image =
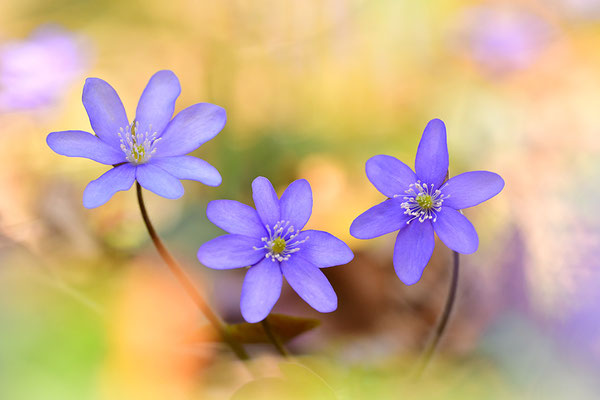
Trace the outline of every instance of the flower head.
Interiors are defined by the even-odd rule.
[[[550,25],[541,17],[515,7],[507,6],[481,5],[465,9],[461,22],[463,31],[459,38],[459,43],[475,62],[488,73],[499,75],[525,69],[532,65],[549,42],[554,33]]]
[[[84,86],[82,99],[95,135],[82,131],[66,131],[49,133],[47,143],[56,153],[67,156],[88,158],[103,164],[116,166],[88,184],[83,194],[83,205],[88,208],[97,207],[107,202],[117,191],[128,190],[136,180],[143,187],[161,196],[173,199],[181,197],[184,191],[181,179],[195,180],[210,186],[218,186],[221,182],[221,176],[215,168],[203,160],[187,155],[218,134],[226,123],[226,114],[224,108],[208,103],[199,103],[182,110],[172,119],[176,100],[181,90],[179,81],[173,72],[164,70],[154,74],[141,95],[134,120],[129,122],[122,103],[115,90],[106,82],[97,78],[88,78]]]
[[[62,96],[69,85],[83,73],[88,63],[90,49],[84,37],[54,25],[44,25],[36,29],[27,39],[5,42],[0,45],[0,110],[8,111],[37,109],[52,104]]]
[[[312,212],[312,192],[309,183],[303,179],[292,182],[279,199],[269,180],[260,176],[252,182],[253,196],[256,209],[233,200],[214,200],[207,205],[207,219],[230,234],[218,237],[202,245],[198,252],[198,260],[208,267],[215,269],[227,269],[249,267],[244,280],[241,297],[241,313],[247,322],[259,322],[268,315],[280,296],[284,276],[293,289],[313,308],[321,312],[331,312],[337,308],[337,296],[320,268],[346,264],[352,260],[353,254],[349,247],[339,239],[326,232],[315,230],[302,231]]]
[[[459,210],[474,206],[493,197],[501,191],[504,186],[504,180],[497,174],[485,171],[476,171],[460,174],[445,181],[449,164],[445,125],[440,119],[433,119],[426,127],[418,147],[415,163],[415,173],[404,163],[393,157],[385,155],[376,155],[366,162],[366,174],[371,183],[388,199],[366,211],[355,219],[350,228],[351,235],[360,239],[370,239],[399,230],[395,244],[393,261],[396,273],[404,283],[410,285],[418,282],[433,253],[434,245],[434,232],[451,249],[464,254],[476,252],[478,245],[478,236],[473,226]]]

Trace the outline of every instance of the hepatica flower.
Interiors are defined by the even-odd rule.
[[[468,254],[475,252],[478,247],[478,237],[473,225],[459,210],[474,206],[493,197],[501,191],[504,186],[504,180],[497,174],[485,171],[476,171],[460,174],[445,182],[449,164],[445,124],[440,119],[433,119],[426,127],[418,147],[415,163],[415,173],[404,163],[393,157],[385,155],[376,155],[366,162],[366,174],[371,183],[388,199],[366,211],[355,219],[350,228],[350,233],[355,237],[361,239],[370,239],[399,230],[394,247],[393,263],[396,273],[405,284],[410,285],[418,282],[433,253],[435,232],[442,242],[457,253]]]
[[[195,180],[210,186],[218,186],[221,182],[221,176],[215,168],[203,160],[187,155],[218,134],[226,123],[226,114],[224,108],[208,103],[199,103],[182,110],[172,119],[176,100],[182,90],[174,72],[164,70],[154,74],[141,95],[133,121],[129,122],[123,105],[115,90],[106,81],[96,78],[88,78],[84,86],[82,99],[95,135],[82,131],[75,130],[49,133],[47,143],[56,153],[67,156],[88,158],[103,164],[116,166],[88,184],[83,194],[83,203],[86,208],[95,208],[105,203],[118,191],[128,190],[136,180],[143,187],[161,196],[172,199],[181,197],[185,191],[179,179]]]
[[[527,68],[535,61],[549,42],[554,33],[550,25],[540,17],[515,7],[505,6],[482,5],[466,9],[460,22],[463,32],[459,40],[460,46],[464,46],[473,60],[490,73],[497,74],[503,74]]]
[[[268,315],[280,296],[283,276],[300,297],[319,312],[333,312],[337,307],[337,296],[320,268],[346,264],[352,260],[354,254],[345,243],[327,232],[312,230],[301,231],[312,214],[312,192],[309,183],[303,179],[292,182],[279,199],[269,180],[259,176],[252,183],[253,197],[256,209],[233,200],[218,200],[210,202],[207,207],[207,219],[230,234],[215,238],[201,246],[198,252],[198,260],[208,267],[215,269],[227,269],[249,267],[244,280],[241,297],[241,313],[247,322],[259,322]]]
[[[83,36],[54,25],[43,25],[35,30],[28,38],[0,43],[0,110],[6,111],[39,109],[52,104],[61,97],[72,82],[80,77],[86,68],[90,58],[91,48]]]

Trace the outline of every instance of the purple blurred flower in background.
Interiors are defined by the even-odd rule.
[[[433,253],[434,245],[434,232],[451,249],[460,253],[469,254],[475,252],[478,246],[478,236],[473,226],[459,210],[474,206],[493,197],[501,191],[504,186],[504,180],[495,173],[484,171],[467,172],[454,177],[444,183],[448,171],[449,163],[445,125],[440,119],[433,119],[426,127],[418,147],[415,163],[416,174],[404,163],[393,157],[385,155],[376,155],[366,162],[366,176],[376,188],[389,199],[369,209],[354,220],[350,228],[351,235],[360,239],[370,239],[399,230],[395,244],[393,260],[396,273],[405,284],[410,285],[418,282]]]
[[[353,260],[353,253],[343,241],[326,232],[315,230],[301,231],[308,221],[312,212],[312,192],[309,183],[303,179],[292,182],[279,199],[269,180],[260,176],[252,182],[253,197],[256,209],[233,200],[214,200],[207,205],[207,219],[230,234],[218,237],[202,245],[198,252],[198,260],[211,269],[230,269],[250,266],[243,283],[240,306],[244,319],[249,322],[257,322],[265,319],[281,295],[282,275],[302,299],[319,312],[333,312],[337,307],[337,296],[326,277],[319,269],[345,264]]]
[[[8,111],[34,109],[48,105],[58,100],[62,94],[66,91],[71,83],[82,75],[88,63],[90,48],[82,37],[57,26],[43,26],[34,31],[29,38],[19,41],[6,42],[0,45],[0,110]]]
[[[460,22],[461,29],[458,47],[463,47],[476,62],[490,73],[500,74],[526,68],[536,59],[543,48],[549,41],[552,31],[550,25],[540,17],[521,9],[505,6],[479,6],[467,9],[464,13]]]
[[[552,0],[552,3],[556,4],[562,11],[572,17],[584,20],[596,20],[600,19],[600,1],[596,0]]]
[[[128,190],[136,180],[143,187],[161,196],[173,199],[181,197],[185,191],[179,179],[195,180],[210,186],[218,186],[222,181],[218,171],[204,160],[186,155],[217,135],[227,122],[224,108],[208,103],[198,103],[183,110],[172,119],[176,100],[181,90],[178,79],[172,71],[162,70],[153,75],[144,90],[138,104],[134,121],[130,124],[121,100],[114,89],[106,82],[97,78],[88,78],[85,83],[82,100],[88,114],[92,128],[97,135],[82,131],[65,131],[49,133],[47,143],[56,153],[67,156],[88,158],[103,164],[116,166],[88,184],[83,194],[83,203],[86,208],[95,208],[105,203],[118,191]]]

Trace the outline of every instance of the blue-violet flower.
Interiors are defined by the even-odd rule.
[[[303,179],[292,182],[279,199],[269,180],[259,176],[252,183],[253,197],[256,209],[233,200],[212,200],[207,207],[207,219],[230,234],[218,237],[202,245],[198,252],[198,260],[208,267],[215,269],[227,269],[249,267],[243,283],[240,303],[242,315],[247,322],[257,322],[265,319],[281,295],[283,276],[302,299],[319,312],[333,312],[337,307],[337,297],[332,287],[320,268],[342,265],[352,261],[353,253],[343,241],[324,231],[312,230],[302,231],[312,213],[312,192],[309,183]]]
[[[478,236],[472,224],[459,210],[474,206],[493,197],[501,191],[504,186],[504,181],[498,174],[485,171],[466,172],[451,178],[445,182],[449,165],[449,159],[445,125],[440,119],[433,119],[426,127],[418,147],[415,163],[415,173],[404,163],[393,157],[385,155],[376,155],[366,162],[366,174],[371,183],[388,199],[366,211],[355,219],[350,228],[351,235],[360,239],[370,239],[399,230],[396,240],[393,258],[394,268],[399,278],[408,286],[418,282],[433,253],[434,245],[434,232],[451,249],[463,254],[474,253],[478,247]]]
[[[87,68],[92,52],[86,37],[78,33],[69,31],[59,26],[46,24],[36,28],[27,39],[0,42],[0,111],[30,110],[43,109],[55,103],[65,95],[71,84],[79,78]]]
[[[124,107],[115,90],[106,81],[96,78],[88,78],[84,84],[82,100],[89,117],[92,128],[96,134],[75,130],[49,133],[47,143],[56,153],[67,156],[88,158],[103,164],[116,166],[88,184],[83,195],[83,203],[86,208],[95,208],[105,203],[118,191],[128,190],[136,180],[143,187],[161,196],[172,199],[181,197],[185,191],[179,179],[195,180],[210,186],[218,186],[222,181],[218,171],[204,160],[186,155],[217,135],[225,125],[226,115],[224,108],[208,103],[199,103],[182,110],[172,119],[176,100],[181,90],[179,80],[172,71],[164,70],[156,73],[151,77],[138,102],[135,119],[129,123]]]

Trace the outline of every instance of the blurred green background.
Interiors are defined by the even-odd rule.
[[[83,187],[107,168],[89,160],[61,157],[46,147],[45,138],[50,131],[91,128],[80,99],[84,81],[89,76],[104,78],[117,90],[130,116],[149,77],[160,69],[173,69],[183,85],[176,112],[197,102],[212,102],[226,108],[229,122],[221,133],[193,154],[219,168],[224,183],[216,189],[185,181],[186,196],[172,201],[147,193],[146,200],[152,218],[170,248],[228,322],[240,322],[239,301],[243,271],[211,271],[198,264],[195,254],[201,244],[221,233],[205,217],[206,202],[220,197],[251,203],[250,181],[260,174],[269,178],[280,191],[296,178],[309,179],[315,202],[309,228],[325,230],[347,241],[357,255],[350,264],[325,271],[339,295],[339,311],[319,316],[286,287],[275,311],[321,318],[322,326],[290,343],[290,347],[326,379],[340,398],[493,398],[598,398],[600,361],[600,164],[600,3],[596,0],[455,1],[451,0],[200,1],[188,0],[81,1],[3,0],[0,4],[0,398],[9,400],[74,399],[226,399],[252,379],[246,370],[195,330],[205,324],[150,246],[132,191],[117,193],[109,203],[92,211],[82,208]],[[499,196],[466,213],[481,235],[479,252],[463,257],[458,303],[438,354],[420,384],[407,383],[407,376],[443,305],[448,283],[450,252],[440,242],[420,283],[406,288],[392,271],[393,235],[369,241],[354,240],[347,231],[354,217],[384,199],[365,178],[364,163],[375,154],[390,154],[411,165],[422,130],[433,117],[446,121],[452,176],[468,170],[491,170],[503,175],[507,185]],[[281,377],[278,360],[268,346],[249,346],[259,376]]]

